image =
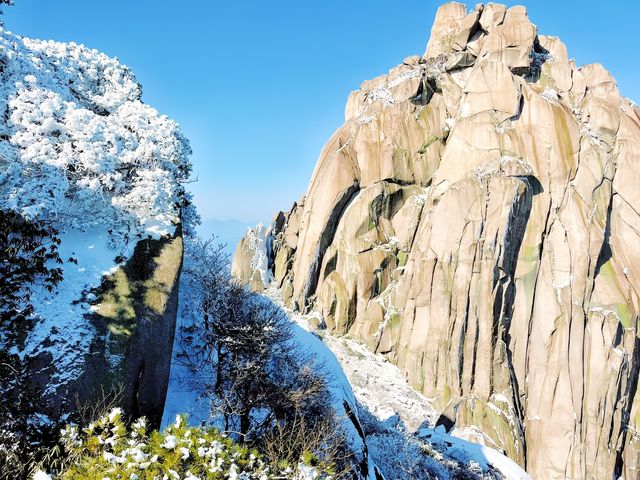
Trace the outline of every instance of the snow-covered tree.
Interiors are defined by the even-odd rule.
[[[59,242],[56,229],[49,225],[36,223],[26,220],[20,215],[12,211],[0,210],[0,279],[0,331],[9,323],[27,318],[32,313],[33,307],[29,304],[31,284],[38,283],[51,291],[62,279],[62,269],[54,265],[62,263],[57,250]]]
[[[37,375],[38,368],[31,364],[30,359],[23,357],[16,352],[30,327],[29,318],[33,311],[30,299],[31,287],[35,284],[51,290],[62,280],[61,260],[58,253],[57,231],[49,225],[24,219],[20,214],[10,211],[0,210],[0,288],[0,480],[21,478],[29,461],[42,453],[39,447],[50,432],[47,428],[36,421],[37,411],[34,400],[43,394],[29,383],[30,375]]]
[[[3,12],[1,8],[1,6],[6,5],[10,6],[14,5],[14,1],[12,0],[0,0],[0,14],[4,13]]]
[[[211,406],[211,417],[221,429],[240,441],[261,445],[280,460],[296,460],[305,452],[334,464],[347,465],[349,453],[342,440],[341,428],[332,405],[328,374],[312,355],[302,351],[293,338],[292,324],[283,310],[267,298],[252,292],[231,277],[222,249],[211,241],[191,240],[187,243],[181,283],[183,308],[180,363],[193,373],[188,379],[191,388],[204,394]],[[285,438],[290,439],[286,445],[281,441]]]
[[[184,188],[192,169],[188,159],[191,149],[176,123],[141,101],[141,88],[130,70],[114,59],[80,45],[31,40],[0,30],[0,120],[0,208],[16,211],[30,220],[53,220],[62,228],[84,229],[104,225],[119,225],[117,234],[124,240],[141,235],[171,233],[184,211],[193,208]]]

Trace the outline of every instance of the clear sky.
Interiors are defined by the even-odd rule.
[[[364,80],[386,72],[409,55],[423,53],[438,2],[426,0],[352,0],[292,1],[188,0],[171,2],[162,0],[16,0],[16,6],[4,9],[6,29],[29,37],[81,43],[116,57],[132,68],[143,87],[143,100],[178,121],[194,148],[193,161],[199,182],[190,185],[203,218],[238,219],[246,221],[269,220],[277,210],[285,210],[304,193],[322,145],[342,122],[346,96]],[[623,94],[640,103],[640,60],[637,49],[638,22],[640,18],[640,0],[528,0],[504,4],[527,4],[531,20],[539,26],[539,33],[557,35],[567,44],[569,53],[579,64],[602,62],[617,79]],[[466,2],[470,9],[476,2]]]

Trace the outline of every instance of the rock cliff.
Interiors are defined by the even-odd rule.
[[[65,398],[78,398],[82,404],[98,401],[101,390],[118,392],[121,397],[119,405],[135,418],[145,416],[152,425],[159,426],[162,418],[169,379],[178,308],[178,290],[183,251],[182,236],[179,234],[157,240],[149,239],[138,242],[131,258],[112,273],[104,277],[96,292],[96,300],[92,314],[86,316],[98,333],[94,338],[85,359],[82,374],[65,393]]]
[[[498,448],[525,467],[533,478],[637,478],[640,467],[640,402],[636,394],[640,364],[638,325],[640,310],[640,190],[640,108],[619,93],[615,80],[600,64],[577,67],[559,38],[539,34],[523,6],[481,5],[469,13],[463,4],[449,3],[439,8],[425,54],[408,58],[385,75],[366,82],[348,97],[344,123],[324,146],[304,198],[289,211],[277,213],[266,239],[253,232],[237,249],[233,272],[259,290],[273,280],[291,306],[303,311],[318,310],[328,331],[357,338],[398,365],[412,386],[433,400],[438,410],[460,426],[478,426]]]
[[[1,298],[0,351],[10,360],[11,372],[0,374],[0,417],[16,410],[27,426],[52,427],[77,409],[92,408],[116,392],[128,414],[148,416],[153,426],[160,425],[169,373],[177,311],[177,290],[182,258],[182,231],[192,228],[195,213],[183,186],[190,173],[189,146],[177,124],[141,101],[141,87],[129,69],[105,55],[76,44],[34,40],[15,35],[0,28],[0,132],[0,212],[10,212],[28,222],[53,228],[56,238],[44,238],[42,243],[58,243],[61,282],[53,287],[42,284],[37,277],[19,286],[34,309],[21,323]],[[20,248],[20,231],[10,229],[2,234],[15,239],[16,249],[2,252],[2,261],[10,263]]]

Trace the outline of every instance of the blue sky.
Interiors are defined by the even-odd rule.
[[[143,87],[143,100],[178,121],[192,144],[197,183],[190,185],[203,218],[268,221],[277,210],[286,209],[304,193],[321,147],[342,121],[347,94],[365,80],[383,73],[410,55],[423,53],[438,2],[406,0],[241,1],[193,0],[180,2],[159,0],[16,0],[17,6],[5,9],[5,23],[8,30],[30,37],[82,43],[116,57],[132,68]],[[557,35],[567,44],[570,54],[579,64],[602,62],[617,79],[623,95],[640,102],[640,66],[635,39],[640,15],[640,0],[597,1],[533,0],[526,2],[503,2],[509,5],[525,3],[540,33]],[[470,9],[476,2],[466,2]]]

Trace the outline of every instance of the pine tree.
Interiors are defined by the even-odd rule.
[[[0,210],[0,276],[3,280],[0,284],[0,329],[7,327],[10,323],[23,320],[32,314],[33,308],[29,303],[31,285],[39,284],[51,291],[62,279],[62,270],[58,265],[63,264],[58,254],[58,246],[60,242],[57,230],[50,226],[41,222],[32,222],[24,218],[19,214],[9,210]]]
[[[30,294],[34,284],[52,291],[62,279],[62,270],[59,266],[62,262],[58,254],[58,232],[52,227],[42,222],[33,222],[10,210],[0,210],[0,451],[0,480],[22,480],[28,477],[30,464],[41,455],[49,441],[55,441],[55,436],[47,425],[41,426],[32,420],[38,416],[38,401],[43,393],[37,383],[29,381],[35,373],[33,363],[29,357],[21,357],[15,350],[20,350],[28,333],[33,325],[30,318],[34,310],[30,302]]]

